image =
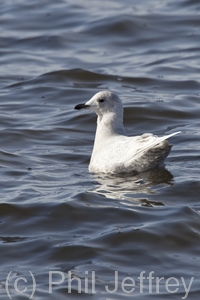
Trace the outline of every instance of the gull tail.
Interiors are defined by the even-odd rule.
[[[167,139],[175,135],[180,133],[181,132],[176,132],[162,137],[158,137],[154,136],[155,140],[149,145],[141,149],[133,156],[131,160],[128,161],[128,165],[130,165],[132,161],[135,166],[136,170],[139,172],[147,171],[148,170],[156,167],[160,167],[164,166],[164,162],[166,158],[169,154],[172,146],[168,143]]]

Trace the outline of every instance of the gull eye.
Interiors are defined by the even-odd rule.
[[[103,103],[104,101],[104,99],[102,98],[98,100],[100,101],[98,102]]]

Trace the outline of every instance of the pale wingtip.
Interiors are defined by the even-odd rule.
[[[183,132],[179,131],[172,134],[173,135],[174,135],[182,133]]]
[[[161,140],[166,140],[172,137],[173,136],[174,136],[181,133],[181,131],[180,131],[167,135],[164,136],[159,138],[161,142]]]
[[[176,135],[181,133],[181,131],[180,131],[178,132],[177,132],[167,135],[163,137],[163,140],[166,140]]]

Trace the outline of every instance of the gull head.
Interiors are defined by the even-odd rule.
[[[101,117],[106,114],[110,114],[123,115],[123,108],[122,103],[119,97],[115,94],[109,91],[101,91],[97,93],[91,98],[91,99],[84,104],[79,104],[75,106],[75,109],[79,109],[78,110],[86,108],[87,109],[89,109],[93,111],[99,116]]]

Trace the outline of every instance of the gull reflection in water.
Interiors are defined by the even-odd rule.
[[[113,175],[92,175],[95,180],[96,184],[95,188],[92,190],[90,192],[105,196],[107,198],[122,200],[128,200],[133,202],[139,204],[146,206],[159,205],[163,205],[163,202],[156,202],[148,200],[148,195],[156,194],[159,189],[164,187],[173,185],[173,176],[168,170],[164,169],[155,169],[139,174],[135,175],[127,174],[119,176]]]

